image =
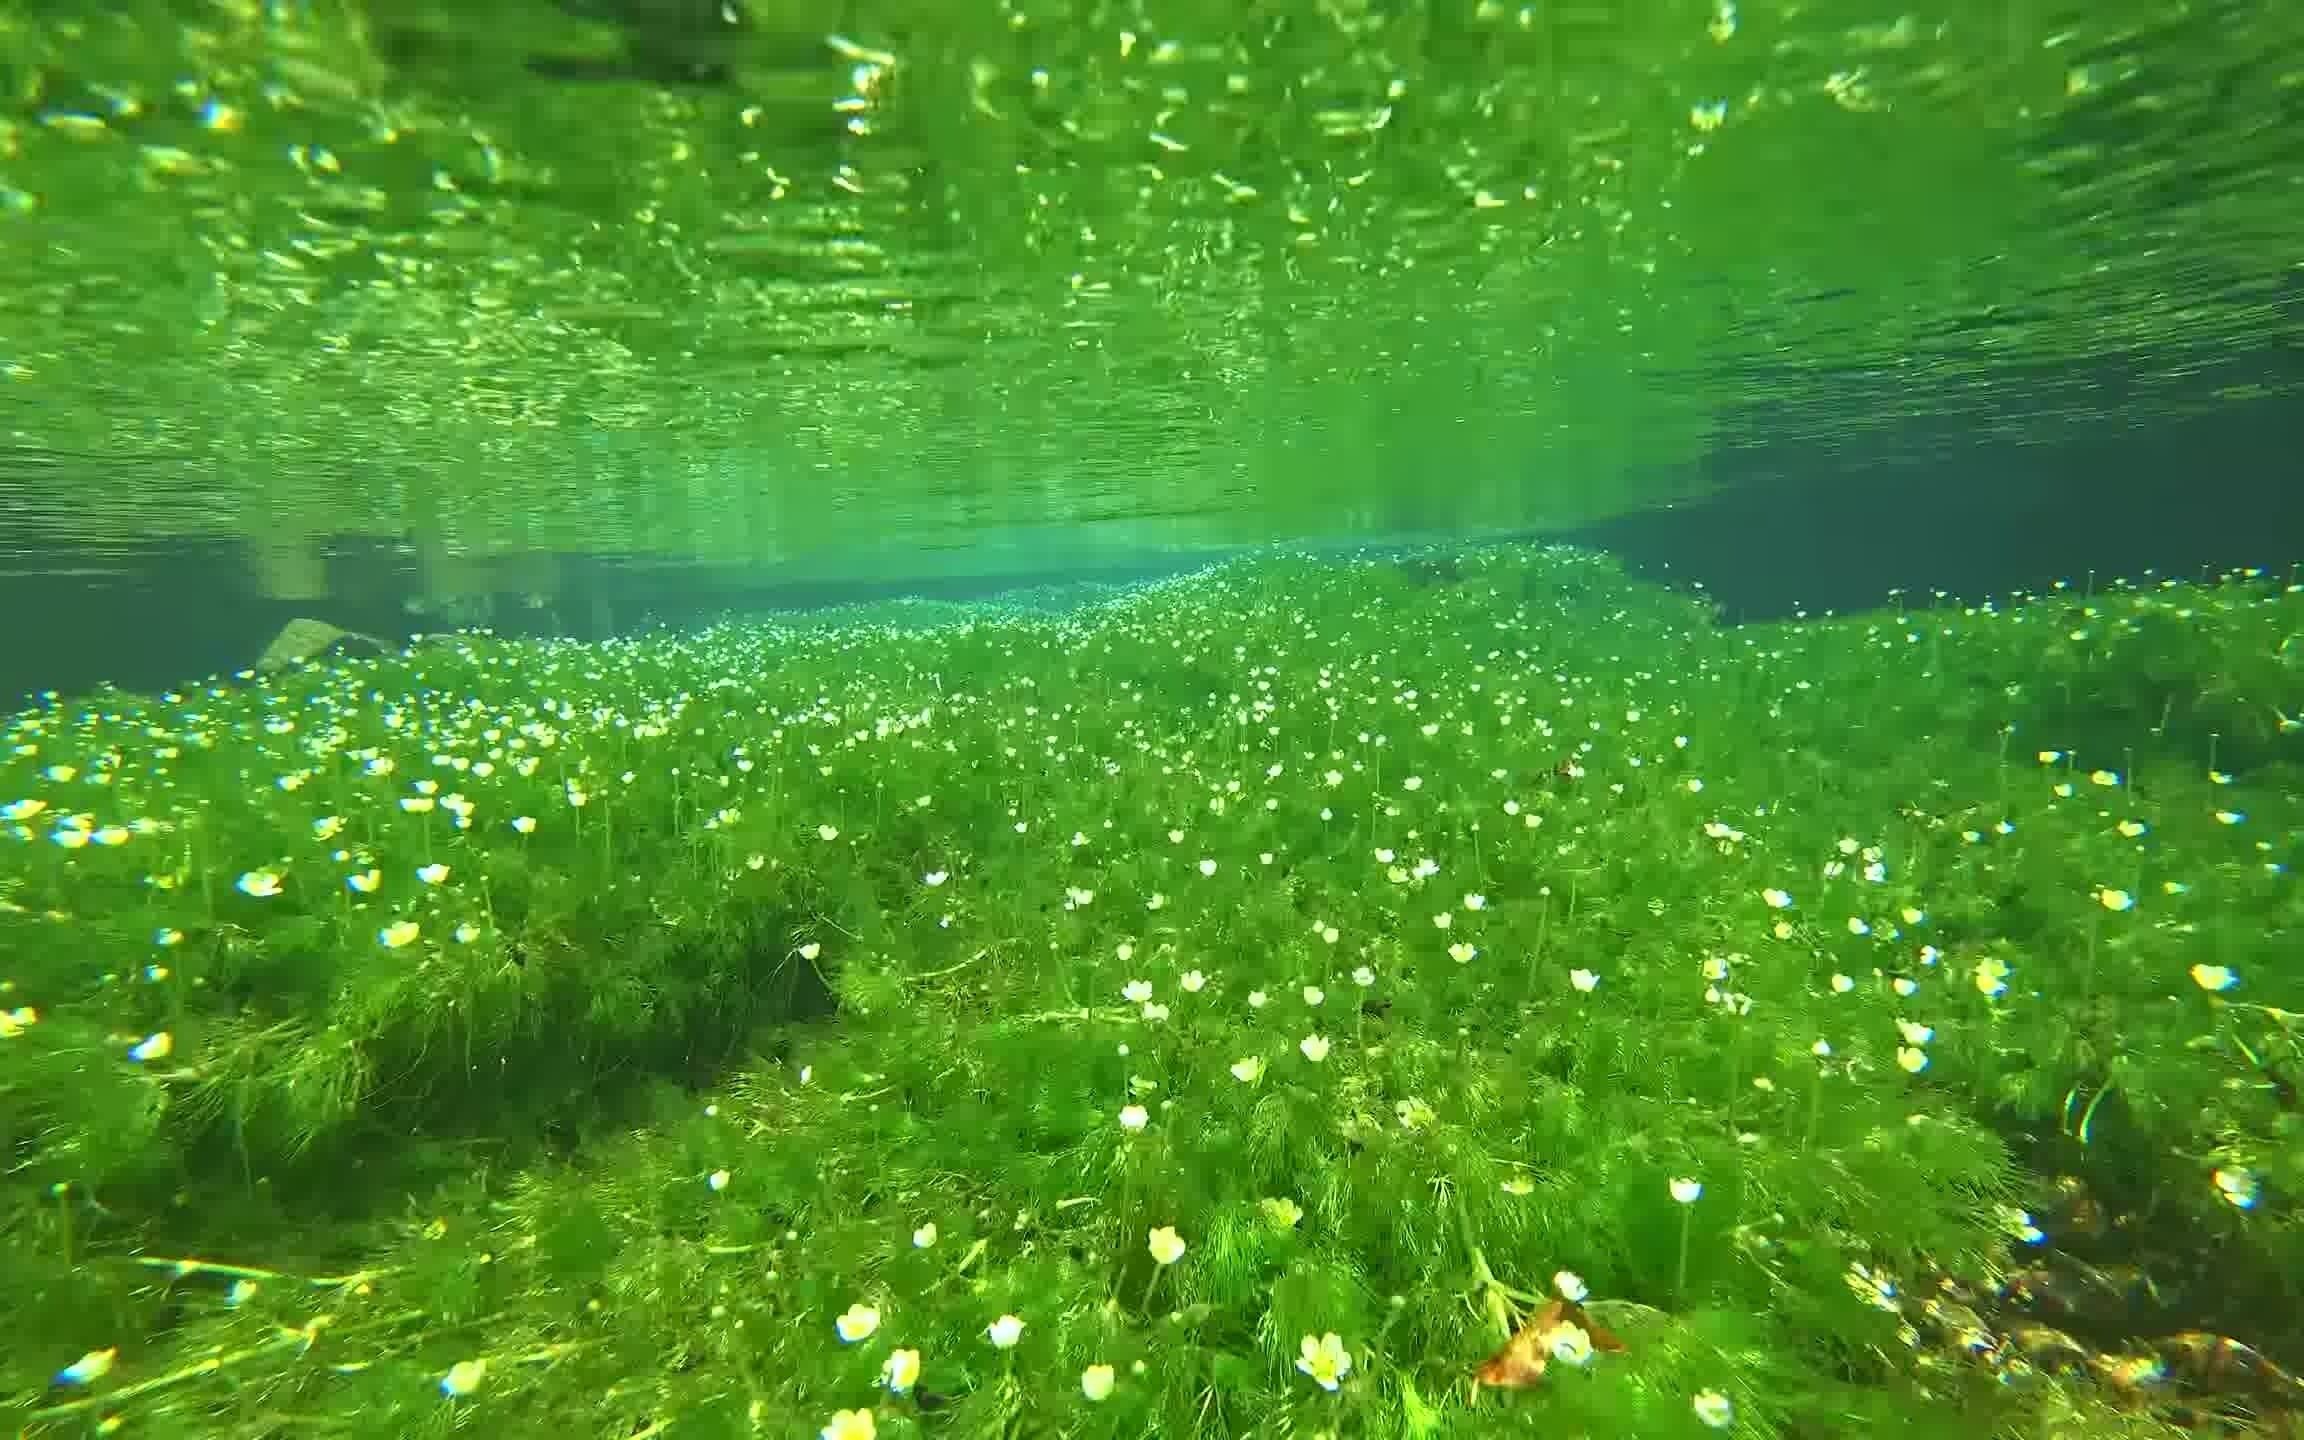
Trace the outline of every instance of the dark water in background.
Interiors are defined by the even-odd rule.
[[[1731,622],[1877,605],[1891,588],[1977,599],[2071,580],[2289,566],[2304,542],[2304,404],[2284,396],[2043,449],[1979,446],[1954,433],[1904,451],[1824,465],[1790,454],[1779,471],[1764,452],[1722,463],[1718,498],[1585,526],[1563,538],[1612,550],[1666,584],[1703,584]],[[907,595],[958,601],[1067,581],[1119,584],[1170,573],[1192,557],[1113,558],[1068,570],[1047,554],[1031,570],[849,581],[652,564],[628,556],[559,556],[560,594],[543,609],[510,592],[488,596],[486,612],[436,619],[405,608],[421,594],[409,549],[348,536],[330,548],[337,597],[325,603],[269,599],[250,584],[237,542],[169,543],[86,555],[58,545],[13,551],[0,583],[0,612],[15,618],[0,654],[0,702],[51,689],[72,694],[105,682],[147,691],[248,665],[283,623],[311,612],[363,633],[392,638],[464,619],[510,633],[599,639],[651,625],[692,626],[724,613],[799,610]]]

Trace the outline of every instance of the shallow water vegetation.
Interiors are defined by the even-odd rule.
[[[2181,1421],[2288,1424],[2304,1342],[2298,1126],[2297,774],[2281,720],[2210,755],[2197,725],[2304,709],[2283,637],[2304,630],[2304,594],[2257,577],[1734,629],[1586,554],[1505,546],[1416,563],[1266,558],[1080,606],[820,619],[596,648],[466,638],[406,656],[274,674],[157,699],[109,695],[20,717],[7,767],[0,1068],[9,1287],[5,1380],[37,1432],[430,1434],[544,1434],[580,1417],[603,1434],[1383,1434],[1613,1432],[2154,1434]]]

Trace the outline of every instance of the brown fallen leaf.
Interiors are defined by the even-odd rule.
[[[1476,1383],[1497,1388],[1529,1389],[1541,1380],[1550,1361],[1550,1339],[1564,1325],[1574,1325],[1586,1333],[1594,1350],[1616,1353],[1627,1349],[1622,1339],[1592,1320],[1581,1305],[1555,1296],[1534,1312],[1498,1351],[1475,1370]]]

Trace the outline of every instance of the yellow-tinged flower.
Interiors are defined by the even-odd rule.
[[[2244,1210],[2254,1209],[2260,1197],[2260,1183],[2252,1170],[2243,1165],[2216,1169],[2212,1174],[2212,1180],[2220,1196],[2233,1207]]]
[[[911,1389],[918,1380],[921,1367],[921,1356],[917,1349],[895,1349],[889,1356],[883,1368],[885,1383],[892,1392],[902,1393]]]
[[[880,1324],[880,1314],[876,1308],[859,1302],[854,1304],[835,1320],[836,1330],[842,1340],[851,1343],[863,1341],[876,1332]]]
[[[1267,1218],[1282,1228],[1293,1228],[1302,1220],[1303,1212],[1300,1206],[1289,1197],[1270,1197],[1260,1202],[1260,1207]]]
[[[2007,990],[2005,980],[2010,971],[2006,963],[1995,957],[1987,957],[1977,962],[1972,973],[1976,990],[1990,998],[1996,998]]]
[[[1254,1084],[1259,1080],[1264,1072],[1264,1061],[1259,1057],[1250,1056],[1235,1061],[1230,1067],[1230,1073],[1242,1083]]]
[[[420,935],[420,924],[411,920],[401,920],[384,927],[378,931],[379,942],[387,948],[396,949],[403,948],[417,940]]]
[[[875,1440],[876,1428],[873,1413],[869,1408],[837,1411],[831,1421],[820,1429],[821,1440]]]
[[[113,1368],[118,1356],[117,1346],[88,1352],[78,1360],[61,1370],[55,1377],[55,1383],[65,1385],[87,1385],[107,1375]]]
[[[451,1398],[464,1398],[475,1392],[485,1378],[487,1363],[484,1358],[457,1362],[440,1380],[439,1386],[443,1394]]]
[[[1090,1365],[1083,1370],[1081,1377],[1081,1387],[1084,1395],[1090,1402],[1100,1402],[1110,1397],[1116,1386],[1116,1372],[1113,1366],[1099,1363]]]
[[[1185,1253],[1187,1246],[1174,1227],[1165,1226],[1152,1229],[1149,1233],[1149,1251],[1158,1264],[1165,1266],[1173,1264]]]
[[[1339,1389],[1341,1381],[1352,1369],[1353,1361],[1339,1336],[1333,1331],[1316,1338],[1308,1334],[1301,1338],[1297,1368],[1310,1377],[1323,1388],[1332,1392]]]
[[[2238,983],[2238,974],[2227,966],[2196,963],[2190,967],[2189,973],[2198,987],[2211,992],[2220,992],[2231,988]]]

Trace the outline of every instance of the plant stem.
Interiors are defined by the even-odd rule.
[[[62,1180],[51,1188],[57,1204],[60,1241],[60,1251],[65,1269],[69,1271],[75,1268],[75,1235],[70,1192],[71,1182]]]
[[[1820,1119],[1822,1086],[1826,1071],[1820,1063],[1811,1090],[1811,1097],[1802,1149],[1806,1152],[1813,1150]]]
[[[1692,1227],[1692,1205],[1683,1205],[1683,1216],[1678,1251],[1674,1292],[1677,1302],[1685,1305],[1686,1295],[1686,1276]]]

